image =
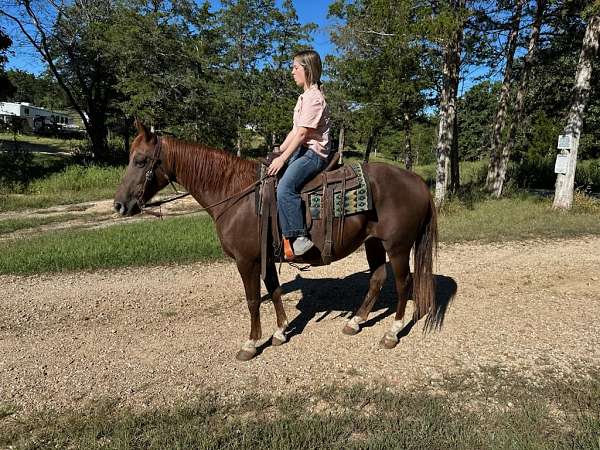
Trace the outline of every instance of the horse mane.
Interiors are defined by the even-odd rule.
[[[255,182],[257,178],[257,162],[240,158],[226,151],[213,148],[203,144],[181,141],[171,137],[163,137],[164,156],[166,165],[173,168],[178,179],[184,183],[189,190],[206,191],[219,191],[226,195],[237,193]]]

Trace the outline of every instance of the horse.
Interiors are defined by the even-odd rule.
[[[226,151],[169,137],[159,137],[137,121],[138,134],[130,145],[129,163],[121,183],[116,191],[113,208],[123,217],[140,213],[148,201],[158,192],[173,181],[185,187],[197,202],[206,209],[216,224],[216,230],[224,253],[234,259],[243,282],[250,318],[250,331],[248,340],[244,342],[236,356],[237,360],[248,361],[257,354],[256,344],[262,335],[259,306],[260,302],[261,247],[259,241],[259,223],[256,213],[255,187],[257,183],[259,162],[240,158]],[[362,170],[367,174],[372,194],[372,210],[345,216],[342,236],[334,239],[333,261],[344,258],[364,244],[370,274],[368,291],[355,315],[344,324],[343,333],[353,335],[359,332],[362,323],[366,321],[386,278],[386,254],[389,259],[394,276],[398,300],[395,319],[381,341],[382,346],[392,349],[397,345],[399,332],[404,328],[405,307],[410,294],[415,303],[413,323],[428,314],[424,328],[432,328],[433,313],[437,309],[432,265],[437,247],[437,228],[436,209],[427,184],[417,174],[383,163],[365,163]],[[282,293],[276,269],[275,258],[271,255],[267,263],[264,283],[276,313],[277,328],[272,336],[271,344],[277,346],[286,342],[287,317],[282,302]],[[322,260],[318,255],[302,260],[312,265],[320,265]],[[414,248],[414,276],[410,271],[410,252]]]

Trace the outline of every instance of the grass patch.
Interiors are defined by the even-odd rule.
[[[19,145],[24,151],[33,152],[50,152],[48,153],[65,152],[70,153],[76,151],[83,145],[85,145],[86,141],[79,139],[62,139],[32,135],[17,135],[16,139]],[[0,145],[12,146],[14,137],[12,133],[0,133]]]
[[[65,222],[71,219],[77,218],[67,214],[62,214],[46,217],[34,217],[11,219],[6,219],[0,220],[0,235],[10,233],[21,230],[34,228],[48,224],[61,222]]]
[[[0,243],[0,273],[15,273],[26,274],[75,270],[89,270],[103,268],[165,264],[174,262],[209,261],[219,259],[223,256],[211,219],[207,217],[187,217],[164,220],[156,220],[92,230],[60,231],[24,239],[8,240]]]
[[[223,257],[212,220],[208,217],[198,217],[194,216],[145,221],[137,223],[90,230],[66,230],[38,236],[0,242],[0,273],[19,273],[24,274],[53,271],[81,270],[127,266],[154,265],[219,259]],[[440,242],[451,243],[476,240],[486,242],[540,238],[568,238],[593,234],[600,235],[600,202],[581,194],[576,194],[573,211],[556,211],[551,208],[551,200],[524,194],[519,196],[497,200],[473,198],[449,201],[439,216]],[[20,224],[10,223],[6,227],[16,227]]]
[[[17,191],[0,190],[0,211],[19,210],[30,208],[41,208],[64,204],[68,204],[112,198],[120,182],[125,170],[123,167],[109,167],[91,166],[87,167],[74,165],[70,165],[61,171],[40,179],[33,180],[27,187],[23,187]]]
[[[525,194],[518,194],[510,198],[504,198],[497,200],[481,198],[454,199],[446,203],[439,219],[440,240],[444,242],[455,242],[477,240],[489,242],[511,240],[522,240],[534,238],[566,238],[592,234],[600,234],[600,202],[589,197],[579,194],[575,198],[573,210],[567,212],[552,209],[552,200]]]
[[[561,380],[548,378],[536,385],[516,374],[499,374],[477,389],[463,386],[459,391],[455,390],[456,380],[450,380],[449,386],[440,385],[436,393],[422,387],[412,391],[394,391],[382,385],[329,386],[319,389],[308,389],[291,396],[262,395],[251,393],[238,402],[224,402],[213,394],[200,395],[197,400],[168,409],[157,409],[142,413],[114,408],[117,402],[99,402],[93,408],[77,413],[46,411],[12,421],[0,420],[0,445],[22,448],[142,448],[147,449],[204,448],[253,449],[368,449],[406,448],[427,449],[600,449],[600,375],[592,372],[587,378]],[[463,374],[459,378],[468,381],[472,374]]]

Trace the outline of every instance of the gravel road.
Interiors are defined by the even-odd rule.
[[[436,269],[439,295],[445,302],[455,287],[458,293],[448,307],[442,330],[424,336],[418,323],[392,351],[379,348],[378,341],[391,324],[395,299],[390,275],[368,323],[356,337],[340,333],[346,319],[359,304],[367,288],[366,258],[362,251],[330,266],[301,273],[285,265],[281,271],[285,308],[292,323],[291,340],[282,347],[265,346],[256,359],[242,364],[233,358],[248,334],[249,322],[241,281],[232,262],[30,276],[1,276],[0,319],[0,404],[11,404],[23,413],[43,408],[81,408],[101,398],[116,399],[118,405],[142,410],[190,399],[212,389],[227,398],[238,398],[250,391],[289,393],[332,383],[381,382],[410,389],[431,386],[457,373],[478,379],[486,368],[519,372],[533,381],[545,376],[574,376],[583,368],[600,368],[600,236],[573,240],[516,242],[496,244],[441,245]],[[276,327],[272,303],[262,303],[263,341],[267,341]]]

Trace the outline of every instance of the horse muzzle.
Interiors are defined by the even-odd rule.
[[[131,216],[141,212],[137,199],[133,199],[128,202],[123,202],[115,200],[113,204],[113,210],[122,216]]]

